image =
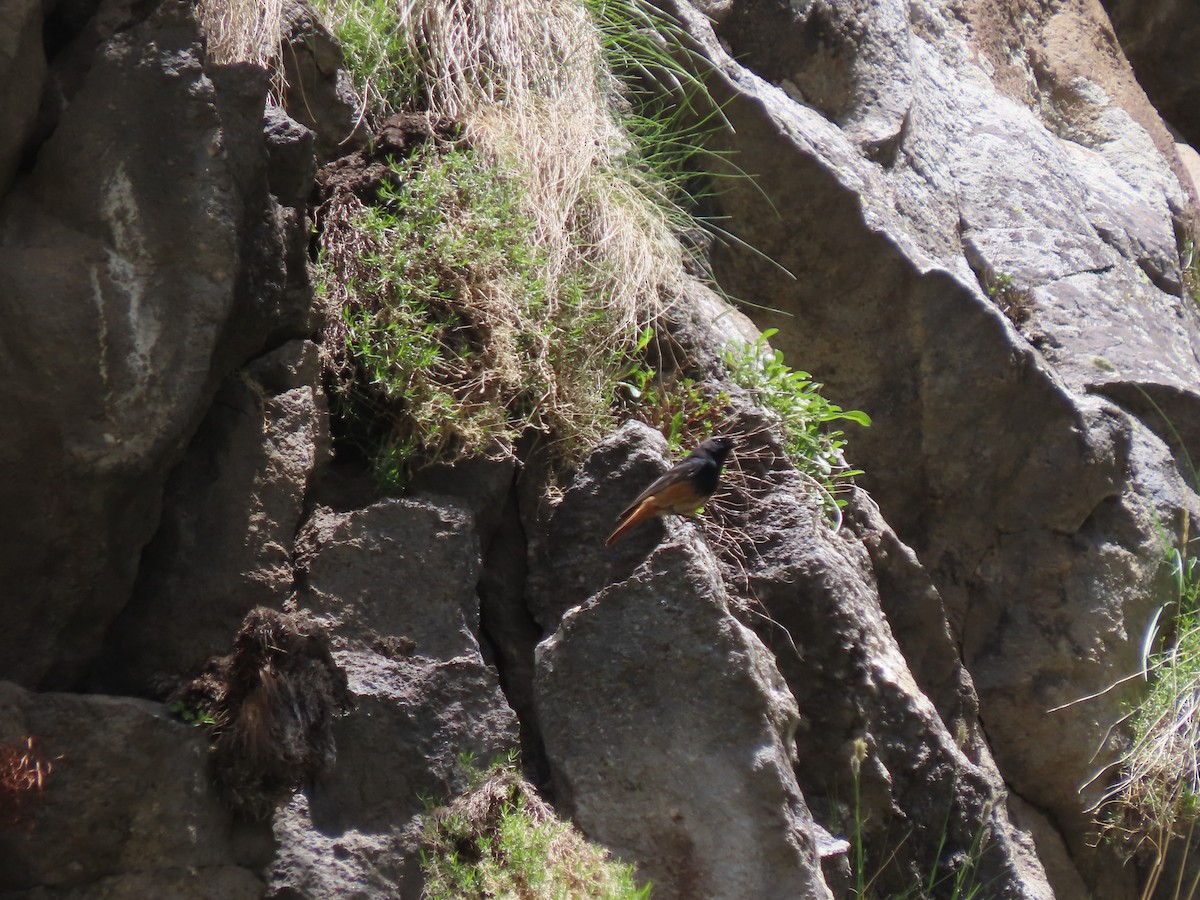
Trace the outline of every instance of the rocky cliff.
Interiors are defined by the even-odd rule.
[[[1132,741],[1126,711],[1144,695],[1145,635],[1173,590],[1164,548],[1184,546],[1200,502],[1188,451],[1200,453],[1200,328],[1190,244],[1197,231],[1195,23],[1180,3],[851,1],[660,3],[721,111],[707,138],[747,176],[721,179],[708,203],[727,234],[706,252],[716,282],[744,304],[735,312],[692,275],[678,277],[657,322],[691,376],[727,403],[723,427],[740,436],[725,493],[699,521],[664,519],[604,548],[615,515],[669,462],[667,440],[644,422],[624,422],[562,474],[537,441],[418,472],[404,491],[383,491],[333,431],[322,347],[328,309],[313,286],[321,202],[412,137],[399,125],[373,141],[337,44],[314,11],[289,3],[272,22],[265,59],[218,53],[213,23],[184,0],[11,0],[1,6],[0,293],[0,570],[7,595],[0,651],[0,895],[16,897],[419,897],[423,812],[463,788],[461,760],[520,750],[526,773],[558,813],[652,882],[654,898],[900,897],[1135,899],[1156,869],[1154,855],[1099,840],[1096,810]],[[772,418],[721,362],[729,341],[755,342],[760,327],[839,404],[871,413],[844,451],[861,474],[840,511],[789,461]]]

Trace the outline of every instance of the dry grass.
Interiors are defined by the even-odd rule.
[[[53,764],[31,736],[27,736],[21,744],[0,746],[0,825],[15,825],[21,821],[26,811],[27,803],[44,789],[46,781],[53,770]]]
[[[1189,859],[1195,845],[1197,820],[1200,816],[1200,567],[1196,559],[1177,547],[1170,555],[1177,596],[1160,610],[1143,644],[1143,669],[1139,676],[1151,683],[1146,695],[1126,719],[1133,734],[1133,744],[1112,767],[1121,772],[1095,809],[1105,835],[1142,863],[1147,874],[1141,895],[1143,900],[1162,895],[1178,898],[1195,898],[1200,890],[1200,869],[1187,881],[1186,872],[1197,867]],[[1169,869],[1174,872],[1174,885],[1162,882]],[[1188,547],[1186,529],[1179,547]]]
[[[208,41],[207,54],[210,60],[218,64],[228,64],[246,62],[273,69],[278,58],[281,39],[283,0],[199,0],[197,7],[198,18]]]
[[[354,319],[363,308],[406,316],[404,328],[432,329],[427,370],[432,388],[409,391],[397,408],[420,412],[412,426],[402,426],[389,438],[394,457],[446,462],[486,449],[509,454],[521,430],[530,427],[548,436],[559,460],[569,466],[612,424],[613,394],[621,366],[647,325],[657,321],[683,272],[684,252],[673,225],[677,212],[622,125],[628,105],[605,57],[604,36],[584,5],[574,0],[327,0],[324,9],[334,31],[351,41],[347,54],[360,67],[359,81],[370,97],[375,124],[404,106],[460,128],[454,152],[466,149],[498,184],[517,186],[497,207],[510,223],[519,219],[520,260],[509,259],[504,266],[442,265],[429,245],[398,248],[391,238],[400,228],[367,228],[376,213],[359,199],[332,199],[320,239],[324,252],[330,327],[325,340],[333,368],[344,375],[376,351],[361,343],[352,367],[338,357],[340,344],[354,340],[354,320],[381,337],[383,320]],[[433,303],[399,301],[416,258],[421,272],[438,274]],[[465,242],[481,209],[477,200],[443,205],[448,215],[429,224],[457,228]],[[411,385],[425,377],[407,363],[395,379],[371,371],[369,384]],[[405,166],[396,183],[423,177]],[[402,217],[420,206],[406,195]],[[377,266],[379,260],[401,258],[401,266]],[[489,194],[471,174],[474,194]]]

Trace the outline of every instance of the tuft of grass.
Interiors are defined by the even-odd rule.
[[[782,351],[770,349],[768,342],[778,331],[768,328],[755,343],[730,344],[725,350],[724,363],[733,381],[751,393],[756,401],[774,420],[789,459],[796,469],[819,486],[833,512],[846,502],[836,497],[850,479],[863,472],[852,468],[844,461],[843,451],[846,441],[843,431],[828,428],[829,424],[844,421],[867,427],[872,423],[869,416],[861,411],[844,409],[828,401],[820,393],[822,385],[813,381],[809,373],[793,369],[784,362]]]
[[[1193,899],[1200,889],[1200,873],[1188,884],[1182,882],[1200,814],[1200,559],[1190,554],[1186,524],[1180,542],[1168,550],[1167,559],[1173,579],[1174,594],[1156,613],[1143,643],[1142,675],[1149,683],[1148,693],[1129,715],[1133,743],[1120,761],[1121,775],[1098,805],[1103,830],[1133,855],[1145,861],[1147,874],[1141,897],[1147,900],[1157,893],[1168,862],[1168,853],[1174,851],[1177,880],[1169,896]]]
[[[639,887],[634,880],[632,867],[612,861],[605,850],[586,841],[572,826],[561,821],[518,774],[513,758],[495,763],[485,771],[468,769],[468,791],[425,816],[421,860],[425,877],[424,900],[470,900],[488,898],[587,900],[645,900],[650,897],[650,885]]]
[[[198,0],[196,6],[199,22],[206,37],[208,58],[219,65],[246,62],[273,70],[278,60],[284,0]]]
[[[1032,317],[1033,299],[1028,291],[1019,287],[1012,276],[1006,273],[994,273],[987,279],[985,287],[988,295],[1016,328],[1029,322]]]

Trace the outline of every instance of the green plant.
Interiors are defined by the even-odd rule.
[[[644,0],[485,0],[468,4],[455,0],[324,0],[323,8],[340,38],[375,121],[398,109],[424,108],[433,119],[458,123],[458,143],[394,162],[378,201],[364,205],[344,196],[345,211],[323,215],[318,277],[334,315],[324,343],[339,386],[338,407],[385,485],[401,484],[420,465],[485,452],[507,453],[525,428],[543,432],[566,465],[611,426],[614,407],[636,378],[641,339],[664,307],[662,291],[679,277],[685,253],[677,236],[695,225],[682,211],[678,178],[689,178],[680,162],[695,155],[681,123],[661,118],[680,104],[654,101],[664,88],[696,107],[700,84],[677,60],[667,19]],[[680,441],[688,416],[680,415],[673,438]],[[661,395],[660,385],[633,385]]]
[[[870,416],[860,411],[843,409],[825,399],[820,392],[823,385],[813,382],[809,373],[793,369],[784,362],[782,352],[769,347],[768,342],[778,331],[769,328],[755,343],[730,344],[725,350],[724,363],[733,381],[752,393],[756,402],[772,416],[789,459],[800,472],[814,480],[822,489],[830,504],[845,505],[837,496],[841,485],[862,472],[845,464],[842,451],[846,443],[842,430],[828,430],[829,423],[847,421],[866,427],[871,424]]]
[[[644,900],[650,896],[650,886],[636,886],[632,867],[611,861],[606,852],[582,838],[569,824],[561,822],[518,773],[512,756],[480,771],[468,761],[464,769],[468,790],[445,806],[430,811],[424,819],[422,862],[426,882],[424,900],[465,900],[469,898],[559,898],[569,900]]]
[[[593,305],[591,273],[587,268],[552,271],[549,259],[533,238],[536,226],[525,204],[522,185],[469,145],[429,141],[406,159],[392,162],[374,204],[363,205],[342,230],[327,229],[322,241],[354,240],[352,253],[331,252],[324,257],[323,280],[340,285],[336,316],[326,334],[327,356],[338,363],[336,385],[342,416],[362,423],[378,480],[385,486],[403,485],[415,466],[490,452],[508,453],[526,428],[556,435],[561,456],[569,459],[596,440],[611,423],[611,386],[624,368],[623,350],[606,307]]]
[[[1155,613],[1143,642],[1141,676],[1150,684],[1144,698],[1128,713],[1133,743],[1120,759],[1121,775],[1097,807],[1105,833],[1146,862],[1147,875],[1141,896],[1146,900],[1156,895],[1173,847],[1178,849],[1173,865],[1178,874],[1170,896],[1192,898],[1198,894],[1200,875],[1187,884],[1182,881],[1200,813],[1200,653],[1200,558],[1190,554],[1186,522],[1179,542],[1165,549],[1174,593]]]
[[[1033,300],[1028,290],[1020,288],[1010,274],[1000,272],[992,274],[986,281],[985,286],[988,295],[997,305],[1003,314],[1017,327],[1027,323],[1032,317]]]
[[[208,710],[188,708],[182,701],[176,701],[168,704],[168,711],[177,716],[183,721],[194,726],[214,726],[218,724],[217,720]]]
[[[950,833],[950,810],[948,809],[927,875],[912,881],[898,890],[892,890],[885,896],[889,900],[983,900],[985,885],[979,881],[980,864],[988,848],[986,824],[981,824],[974,834],[971,843],[957,864],[947,868],[942,861]],[[850,763],[852,783],[852,804],[849,836],[853,885],[850,889],[855,900],[882,900],[882,896],[875,885],[906,839],[901,840],[868,875],[871,868],[865,838],[868,817],[862,807],[861,768],[868,755],[867,741],[861,737],[852,741]]]

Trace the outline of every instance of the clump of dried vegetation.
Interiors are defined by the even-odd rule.
[[[13,826],[18,824],[27,816],[29,803],[40,795],[54,767],[53,763],[32,736],[27,736],[17,744],[0,744],[0,826]]]

